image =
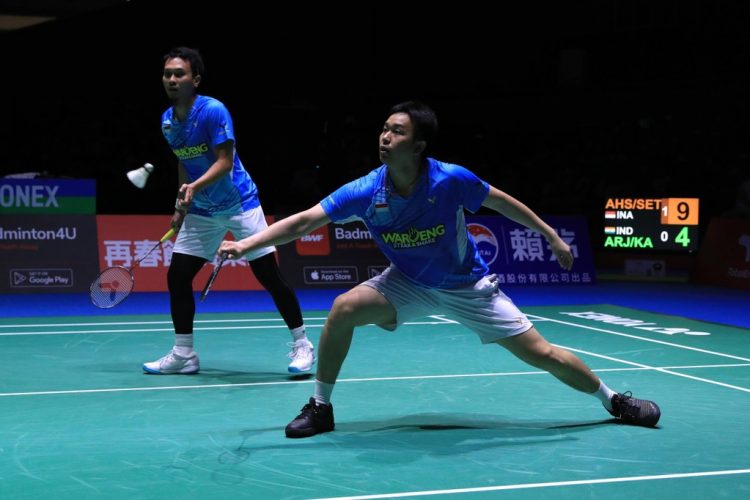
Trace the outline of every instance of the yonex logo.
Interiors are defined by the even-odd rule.
[[[33,208],[52,207],[58,207],[57,194],[60,186],[38,185],[17,185],[15,186],[7,184],[5,185],[0,185],[0,206],[5,208],[14,207],[29,207]]]

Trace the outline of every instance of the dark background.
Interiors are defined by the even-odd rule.
[[[199,47],[208,67],[200,91],[224,101],[233,116],[239,156],[256,181],[266,214],[289,213],[311,206],[336,187],[378,166],[376,141],[388,108],[398,101],[417,97],[437,109],[441,129],[438,143],[431,147],[431,155],[469,167],[490,183],[524,201],[539,214],[586,214],[594,234],[599,234],[606,197],[701,197],[702,231],[710,217],[732,212],[740,183],[750,177],[748,152],[749,14],[748,2],[612,0],[478,5],[454,2],[448,7],[375,2],[340,4],[223,1],[177,2],[134,0],[25,29],[0,33],[2,60],[1,174],[44,171],[45,175],[97,179],[97,213],[113,214],[171,213],[176,187],[176,162],[160,134],[160,115],[168,105],[161,83],[162,56],[174,45]],[[148,161],[157,167],[144,190],[131,186],[124,173]]]

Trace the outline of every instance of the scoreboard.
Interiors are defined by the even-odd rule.
[[[693,252],[698,249],[699,198],[663,198],[659,199],[643,198],[608,198],[604,208],[604,248],[612,249],[655,250]]]

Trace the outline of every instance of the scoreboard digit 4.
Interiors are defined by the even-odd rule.
[[[699,198],[666,198],[660,199],[638,198],[610,198],[606,201],[604,214],[605,224],[604,231],[605,239],[604,248],[680,251],[685,252],[694,252],[698,248]]]

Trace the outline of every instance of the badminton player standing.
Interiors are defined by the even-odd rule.
[[[241,162],[236,150],[232,119],[226,107],[216,99],[196,93],[204,74],[204,63],[198,50],[179,46],[165,55],[161,82],[172,105],[163,113],[161,126],[164,137],[178,160],[178,193],[171,225],[179,230],[167,276],[170,299],[170,309],[175,332],[174,347],[163,358],[142,365],[145,372],[155,374],[193,374],[199,371],[199,358],[194,350],[193,329],[195,306],[192,283],[194,278],[207,261],[212,260],[227,231],[231,231],[236,239],[248,237],[267,227],[255,184]],[[292,336],[289,373],[308,373],[315,361],[312,344],[307,338],[297,297],[280,273],[273,252],[274,246],[264,246],[246,254],[249,265],[259,282],[271,295]]]

